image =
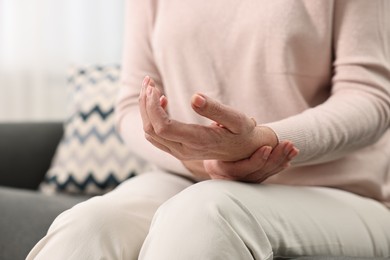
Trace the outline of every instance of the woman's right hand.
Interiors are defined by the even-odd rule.
[[[277,145],[278,141],[277,137],[273,130],[266,126],[262,125],[257,125],[256,120],[233,108],[202,94],[196,94],[192,96],[191,105],[195,112],[201,116],[214,122],[209,125],[191,124],[179,121],[171,118],[166,109],[168,100],[156,86],[153,80],[149,77],[145,77],[139,98],[139,106],[146,138],[151,143],[158,148],[168,153],[181,160],[211,160],[234,161],[241,160],[250,157],[259,147],[267,145],[273,147]]]

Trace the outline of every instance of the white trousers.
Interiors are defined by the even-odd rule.
[[[196,260],[219,259],[223,260],[270,259],[276,256],[335,255],[365,257],[390,257],[390,210],[373,200],[335,189],[319,187],[297,187],[277,185],[262,185],[225,181],[205,181],[194,185],[184,178],[162,172],[155,172],[141,175],[127,181],[111,192],[103,196],[95,197],[64,212],[54,221],[47,234],[31,251],[26,259],[81,259],[85,260],[106,259],[183,260]]]

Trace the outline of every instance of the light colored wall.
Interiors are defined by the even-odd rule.
[[[0,0],[0,121],[49,120],[60,120],[64,119],[66,98],[65,91],[65,75],[67,68],[70,64],[111,63],[120,63],[122,48],[124,0]]]

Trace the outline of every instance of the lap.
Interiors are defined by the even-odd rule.
[[[166,200],[186,188],[195,183],[183,177],[177,175],[171,174],[161,170],[156,170],[141,174],[126,181],[121,184],[114,190],[102,196],[112,201],[116,201],[126,203],[126,200],[131,200],[132,198],[143,199],[149,199],[162,202]]]
[[[264,230],[275,256],[314,255],[384,256],[390,256],[390,210],[373,200],[340,190],[322,187],[306,187],[275,185],[262,185],[223,181],[208,181],[191,186],[177,196],[176,200],[192,201],[196,200],[203,204],[216,203],[220,204],[219,212],[233,219],[236,212],[226,200],[232,200],[236,204],[240,204],[238,208],[242,209],[253,216],[262,230]]]
[[[175,175],[159,170],[147,172],[132,178],[122,183],[112,191],[100,196],[96,196],[75,206],[62,214],[57,218],[52,227],[60,220],[64,217],[73,216],[76,220],[80,216],[88,215],[90,225],[96,225],[96,222],[105,221],[113,217],[117,221],[121,222],[131,228],[135,220],[139,221],[138,216],[142,216],[146,224],[151,220],[158,207],[170,198],[181,191],[193,184],[193,182],[179,176]],[[136,224],[140,227],[140,222]]]
[[[161,204],[193,183],[181,177],[161,171],[156,171],[141,174],[126,181],[114,190],[102,196],[97,196],[79,204],[59,215],[51,226],[47,234],[32,250],[27,259],[113,259],[136,259],[140,248],[147,234],[154,213]]]

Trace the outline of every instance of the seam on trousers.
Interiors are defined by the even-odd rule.
[[[269,241],[267,234],[264,230],[262,226],[259,222],[257,218],[253,215],[247,207],[236,198],[232,195],[229,193],[228,192],[228,197],[234,202],[247,214],[252,218],[254,219],[256,223],[258,223],[259,228],[261,229],[267,240],[268,244],[271,249],[271,251],[266,258],[266,260],[272,260],[273,258],[273,251],[272,246]],[[258,259],[261,260],[263,259]],[[252,251],[251,249],[250,251]],[[257,260],[256,258],[255,260]]]

